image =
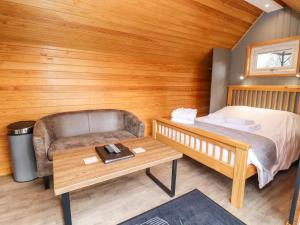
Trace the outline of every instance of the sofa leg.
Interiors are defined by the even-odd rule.
[[[50,189],[50,176],[45,176],[43,177],[44,185],[45,190]]]

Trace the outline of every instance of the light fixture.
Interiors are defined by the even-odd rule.
[[[274,0],[244,0],[247,2],[255,6],[265,12],[268,13],[278,10],[283,9],[283,6],[276,1]],[[300,0],[296,0],[298,1]]]
[[[297,73],[296,76],[298,78],[300,78],[300,73]]]
[[[240,80],[244,80],[244,76],[242,74],[239,78]]]

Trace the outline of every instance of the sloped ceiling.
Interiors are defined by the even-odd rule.
[[[258,9],[242,0],[165,0],[161,1],[153,0],[63,0],[44,0],[40,1],[30,0],[9,0],[0,2],[1,28],[0,41],[18,41],[92,50],[113,51],[120,48],[129,51],[158,53],[165,52],[175,55],[189,53],[194,56],[202,48],[222,47],[231,48],[242,36],[261,13]],[[145,46],[151,46],[151,49],[145,49]],[[176,51],[174,45],[178,46]],[[180,53],[177,52],[180,47]]]

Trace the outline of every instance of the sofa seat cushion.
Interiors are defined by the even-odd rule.
[[[127,139],[136,138],[136,136],[135,136],[129,132],[124,130],[119,130],[121,131],[106,132],[102,133],[94,133],[77,136],[61,138],[51,143],[47,153],[48,154],[48,158],[51,162],[53,159],[53,154],[56,150],[57,151],[65,150],[79,147],[92,146],[102,145],[110,143],[115,143],[119,141]]]

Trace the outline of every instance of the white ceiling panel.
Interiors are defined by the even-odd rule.
[[[251,4],[259,8],[265,12],[267,12],[267,13],[275,11],[283,8],[282,6],[273,0],[244,0]]]

